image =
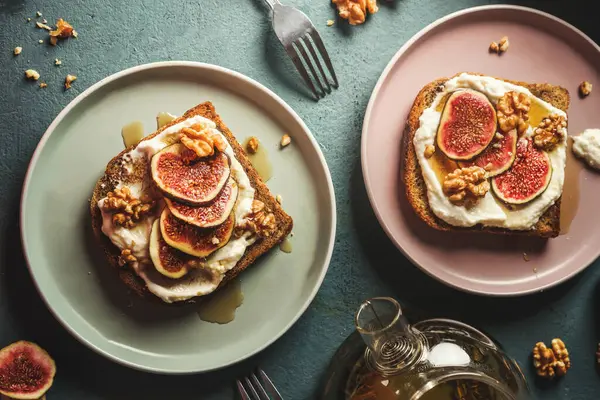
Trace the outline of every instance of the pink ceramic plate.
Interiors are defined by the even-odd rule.
[[[558,18],[532,9],[510,6],[485,6],[460,11],[437,21],[424,29],[403,46],[385,69],[373,92],[365,116],[362,138],[362,169],[370,201],[381,224],[394,243],[417,265],[430,275],[458,289],[489,295],[519,295],[542,290],[568,279],[591,264],[600,254],[600,228],[598,224],[597,200],[600,195],[600,174],[586,170],[569,154],[562,210],[564,231],[558,238],[547,240],[531,238],[448,233],[432,230],[416,216],[406,198],[401,177],[401,143],[406,119],[415,97],[423,85],[435,79],[466,71],[528,82],[547,82],[565,87],[570,91],[569,134],[576,135],[586,128],[600,128],[600,48],[580,31]],[[489,44],[506,35],[510,38],[510,48],[502,57],[488,52]],[[587,99],[579,99],[577,87],[585,79],[599,87]]]

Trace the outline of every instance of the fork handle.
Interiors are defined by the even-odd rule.
[[[269,6],[272,9],[274,9],[274,6],[277,4],[281,5],[282,4],[278,1],[280,0],[265,0],[265,1]]]

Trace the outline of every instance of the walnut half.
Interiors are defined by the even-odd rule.
[[[529,115],[528,115],[531,105],[531,99],[526,94],[510,91],[504,94],[499,100],[496,106],[498,122],[501,131],[506,133],[516,128],[519,135],[524,134],[528,126]]]
[[[488,172],[484,169],[478,166],[472,166],[458,169],[446,176],[443,183],[443,192],[453,204],[459,205],[470,206],[476,203],[480,198],[484,197],[490,188],[489,182],[487,180],[488,176]]]
[[[552,378],[555,376],[564,376],[571,365],[568,351],[564,343],[561,339],[555,338],[552,342],[551,348],[549,348],[542,342],[536,343],[532,353],[533,363],[539,377]]]
[[[113,212],[112,220],[115,225],[124,227],[129,229],[131,228],[146,215],[150,213],[154,206],[154,201],[143,202],[139,199],[135,198],[128,187],[122,187],[108,193],[106,200],[103,205],[104,210],[111,212]]]
[[[218,134],[213,132],[210,128],[205,127],[199,124],[184,128],[180,132],[180,139],[182,144],[189,149],[195,152],[198,157],[205,157],[212,156],[216,149],[221,152],[225,150],[227,146],[227,144],[223,138]]]
[[[130,249],[125,249],[123,250],[122,250],[120,255],[118,258],[118,262],[119,266],[123,267],[123,266],[131,264],[135,262],[137,262],[137,258],[132,254],[132,250]]]
[[[244,223],[239,226],[236,231],[236,236],[241,236],[246,231],[250,231],[261,237],[269,237],[277,227],[275,215],[268,209],[262,201],[254,199],[252,205],[251,210],[251,214]]]
[[[332,3],[336,4],[340,18],[348,20],[351,25],[357,25],[365,22],[367,13],[373,14],[378,11],[377,0],[332,0]]]
[[[533,138],[535,146],[543,150],[550,151],[556,147],[564,138],[564,131],[567,127],[567,123],[564,117],[557,114],[550,114],[547,118],[543,119],[535,130]]]

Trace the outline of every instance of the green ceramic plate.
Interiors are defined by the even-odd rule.
[[[322,283],[332,254],[335,232],[335,202],[331,177],[318,144],[297,114],[276,95],[260,84],[238,73],[215,66],[190,62],[166,62],[145,65],[122,71],[99,82],[80,95],[59,114],[42,138],[34,154],[25,180],[21,208],[22,240],[32,275],[41,295],[54,314],[74,336],[103,355],[131,367],[162,373],[192,373],[220,368],[240,361],[262,350],[286,332],[307,308]],[[285,210],[294,218],[293,252],[289,255],[276,248],[240,276],[245,299],[233,322],[225,325],[212,324],[200,320],[195,308],[150,303],[130,294],[96,247],[91,230],[88,203],[94,185],[110,159],[122,150],[121,127],[132,121],[142,121],[148,133],[155,130],[155,116],[162,111],[180,114],[195,105],[208,100],[212,101],[225,122],[241,141],[251,135],[257,136],[268,150],[274,173],[268,185],[274,194],[281,194]],[[292,136],[292,145],[281,152],[277,144],[284,132]]]

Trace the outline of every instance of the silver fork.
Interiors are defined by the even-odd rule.
[[[249,377],[244,377],[243,382],[237,379],[237,387],[242,400],[284,400],[270,379],[262,369],[258,368],[257,371],[260,376],[260,381],[254,373],[251,373]]]
[[[296,8],[282,5],[278,0],[265,0],[272,10],[272,26],[277,36],[305,82],[317,100],[332,92],[331,88],[338,88],[338,81],[333,66],[324,44],[317,30],[307,16]],[[318,51],[332,79],[331,83],[316,52]]]

